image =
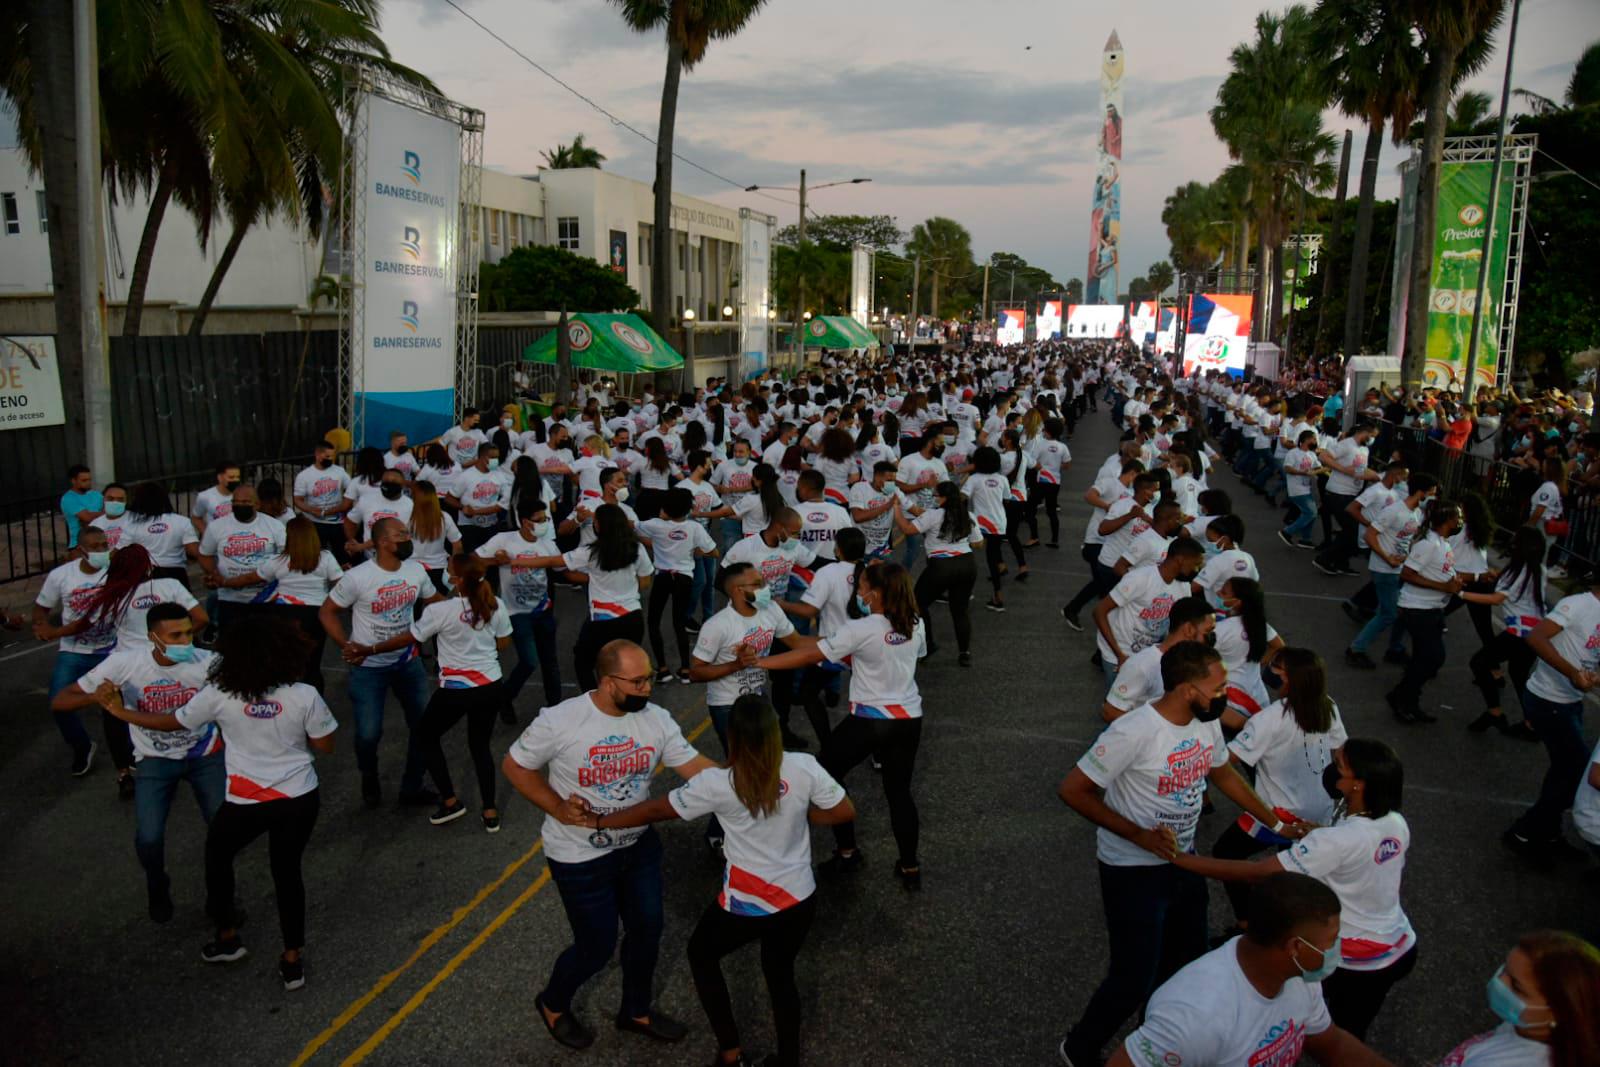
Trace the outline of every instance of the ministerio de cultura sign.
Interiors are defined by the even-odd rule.
[[[0,431],[61,425],[65,422],[55,341],[54,336],[0,336]]]

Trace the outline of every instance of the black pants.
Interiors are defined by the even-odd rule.
[[[442,799],[456,796],[441,742],[442,736],[466,716],[468,748],[478,783],[482,809],[496,808],[496,768],[490,749],[490,742],[497,715],[506,702],[504,686],[498,680],[486,685],[464,688],[439,688],[433,693],[414,732],[416,745]]]
[[[114,767],[119,773],[130,770],[134,765],[134,752],[128,723],[102,709],[101,714],[104,735]]]
[[[1392,692],[1396,703],[1400,708],[1417,709],[1423,686],[1436,675],[1446,658],[1444,639],[1444,612],[1442,608],[1430,609],[1400,608],[1398,624],[1412,640],[1412,653],[1401,680]]]
[[[1063,610],[1065,614],[1075,616],[1085,607],[1098,602],[1113,589],[1119,580],[1113,569],[1101,565],[1098,558],[1103,545],[1085,543],[1083,547],[1082,554],[1090,569],[1091,577]]]
[[[1211,853],[1216,859],[1233,860],[1247,859],[1269,848],[1268,844],[1257,840],[1241,829],[1236,822],[1227,827],[1218,838]],[[1237,923],[1242,926],[1248,918],[1249,883],[1227,881],[1222,883],[1227,893]]]
[[[461,537],[461,548],[463,552],[473,553],[498,533],[498,526],[484,526],[472,525],[462,522],[459,526]]]
[[[1026,503],[1013,498],[1006,501],[1005,508],[1007,523],[1006,540],[1016,558],[1019,569],[1026,566],[1025,546],[1021,536],[1027,509]]]
[[[1357,498],[1334,492],[1326,492],[1325,497],[1326,510],[1333,515],[1339,526],[1338,532],[1328,549],[1319,555],[1320,562],[1330,569],[1336,570],[1348,567],[1351,559],[1358,552],[1360,522],[1348,512],[1348,507]]]
[[[997,598],[1004,579],[1000,570],[1003,563],[1002,548],[1006,535],[985,532],[984,536],[985,546],[985,557],[989,582]]]
[[[189,573],[186,565],[179,565],[170,567],[160,566],[152,567],[151,579],[164,578],[170,578],[189,588]]]
[[[672,629],[679,653],[681,668],[689,668],[692,647],[685,626],[689,616],[693,586],[692,575],[663,571],[657,574],[652,582],[648,604],[648,633],[657,668],[666,667],[665,647],[661,627],[661,617],[670,600],[672,610]]]
[[[931,606],[941,593],[947,597],[959,649],[963,652],[970,650],[971,638],[970,608],[972,592],[977,579],[976,563],[970,552],[958,556],[930,559],[915,584],[914,595],[921,610],[925,625],[932,633]]]
[[[642,611],[635,610],[617,618],[605,620],[586,619],[580,629],[574,651],[575,667],[580,690],[586,692],[596,687],[595,661],[600,649],[613,640],[624,639],[639,642],[644,638],[644,616]]]
[[[1416,964],[1417,948],[1413,946],[1390,966],[1376,971],[1353,971],[1341,967],[1322,982],[1322,989],[1333,1023],[1365,1042],[1369,1028],[1392,987],[1412,972]]]
[[[350,561],[345,549],[346,539],[342,519],[331,522],[322,522],[313,520],[322,548],[330,552],[342,566],[348,566]]]
[[[824,701],[823,692],[831,680],[838,679],[840,671],[825,664],[817,664],[801,672],[798,697],[819,744],[824,743],[831,732],[829,713]]]
[[[760,941],[761,965],[771,1002],[777,1041],[777,1062],[783,1067],[798,1066],[801,1001],[793,969],[814,917],[815,895],[769,916],[735,915],[712,903],[703,914],[689,939],[687,953],[695,988],[721,1051],[741,1047],[741,1040],[733,1015],[729,991],[720,964],[721,959],[752,941]]]
[[[210,823],[205,846],[205,866],[208,913],[219,930],[236,928],[238,920],[234,905],[235,881],[233,862],[236,855],[265,832],[268,837],[269,861],[285,950],[304,947],[305,895],[301,869],[302,856],[317,818],[319,806],[319,791],[315,789],[300,796],[251,804],[224,802]]]
[[[1481,645],[1486,647],[1492,644],[1495,638],[1492,619],[1493,610],[1490,605],[1466,602],[1458,596],[1452,596],[1445,609],[1446,616],[1454,614],[1465,607]],[[1463,592],[1484,593],[1494,593],[1496,583],[1480,579],[1463,586]]]
[[[919,815],[911,793],[911,781],[922,728],[922,718],[891,720],[870,719],[851,715],[830,733],[820,755],[820,763],[837,781],[869,756],[876,756],[882,767],[883,787],[890,811],[891,826],[898,848],[901,865],[916,867],[920,832]],[[854,821],[834,825],[836,844],[843,851],[857,847]]]
[[[263,611],[271,606],[250,602],[232,601],[219,599],[217,605],[217,617],[214,621],[220,629],[226,628],[230,623],[243,617]]]
[[[1508,664],[1508,672],[1519,699],[1538,657],[1524,638],[1503,630],[1489,643],[1470,658],[1469,665],[1476,685],[1483,697],[1486,709],[1501,708],[1501,682],[1494,677],[1493,670],[1502,663]]]
[[[319,607],[312,605],[275,604],[263,606],[261,610],[269,613],[275,618],[287,620],[300,628],[310,643],[310,647],[301,680],[317,689],[319,693],[325,691],[325,681],[322,669],[322,662],[328,636],[319,619]]]
[[[1328,475],[1319,475],[1316,479],[1316,494],[1319,501],[1319,518],[1322,534],[1322,543],[1320,547],[1324,548],[1334,540],[1335,534],[1335,521],[1331,510],[1335,502],[1326,489]]]
[[[1038,513],[1041,503],[1047,515],[1050,532],[1049,544],[1059,544],[1059,484],[1036,481],[1030,490],[1027,508],[1027,518],[1033,540],[1037,540],[1039,536]]]

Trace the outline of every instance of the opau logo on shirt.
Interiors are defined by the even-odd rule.
[[[147,533],[153,535],[163,534],[169,531],[170,527],[166,522],[160,521],[150,522],[146,527]]]
[[[283,706],[277,701],[265,700],[245,704],[243,710],[245,715],[258,719],[272,719],[283,713]]]
[[[1380,865],[1400,856],[1403,851],[1403,846],[1397,838],[1388,837],[1380,841],[1374,855],[1374,861]]]
[[[146,610],[163,602],[159,596],[153,593],[144,593],[136,596],[133,600],[131,606],[137,610]]]

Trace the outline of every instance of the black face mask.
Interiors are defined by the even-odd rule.
[[[1215,647],[1217,642],[1217,636],[1214,630],[1207,633],[1204,637],[1204,643],[1209,647]]]
[[[231,493],[240,487],[241,481],[237,479],[225,483],[225,488]]]
[[[1330,763],[1322,773],[1322,784],[1326,794],[1332,799],[1338,801],[1344,798],[1338,787],[1337,783],[1342,776],[1337,763]]]
[[[402,561],[408,560],[412,555],[414,546],[412,541],[408,540],[394,545],[393,552],[396,559]]]
[[[327,469],[332,465],[333,461],[331,458],[324,457],[316,460],[314,465],[319,469]]]
[[[256,508],[251,505],[235,505],[232,509],[232,515],[241,522],[248,523],[252,521],[256,513]]]
[[[409,450],[409,445],[400,445],[395,447],[394,454],[399,455],[405,455]]]
[[[1210,723],[1218,720],[1228,708],[1228,701],[1226,692],[1213,698],[1204,708],[1192,711],[1194,718],[1203,723]]]
[[[380,491],[383,496],[390,500],[396,500],[400,498],[403,492],[403,486],[387,483],[380,486]]]
[[[649,697],[645,695],[633,694],[628,694],[616,700],[617,708],[626,713],[636,713],[644,710],[649,702]]]

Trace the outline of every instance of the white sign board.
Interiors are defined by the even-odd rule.
[[[362,104],[368,109],[367,146],[359,179],[365,206],[364,252],[356,267],[363,306],[361,335],[352,341],[361,347],[361,380],[352,383],[358,408],[364,408],[362,444],[386,444],[390,430],[404,431],[415,441],[438,436],[454,422],[457,271],[461,130],[454,122],[371,95]]]
[[[770,276],[770,256],[773,220],[771,216],[741,209],[740,288],[740,377],[747,381],[765,373],[768,364],[769,340],[769,313],[771,309]]]
[[[870,249],[862,245],[856,245],[852,247],[851,268],[851,298],[850,309],[851,317],[862,326],[869,326],[871,318],[873,254]]]
[[[65,421],[55,340],[53,336],[0,337],[0,430],[23,429],[62,425]]]

